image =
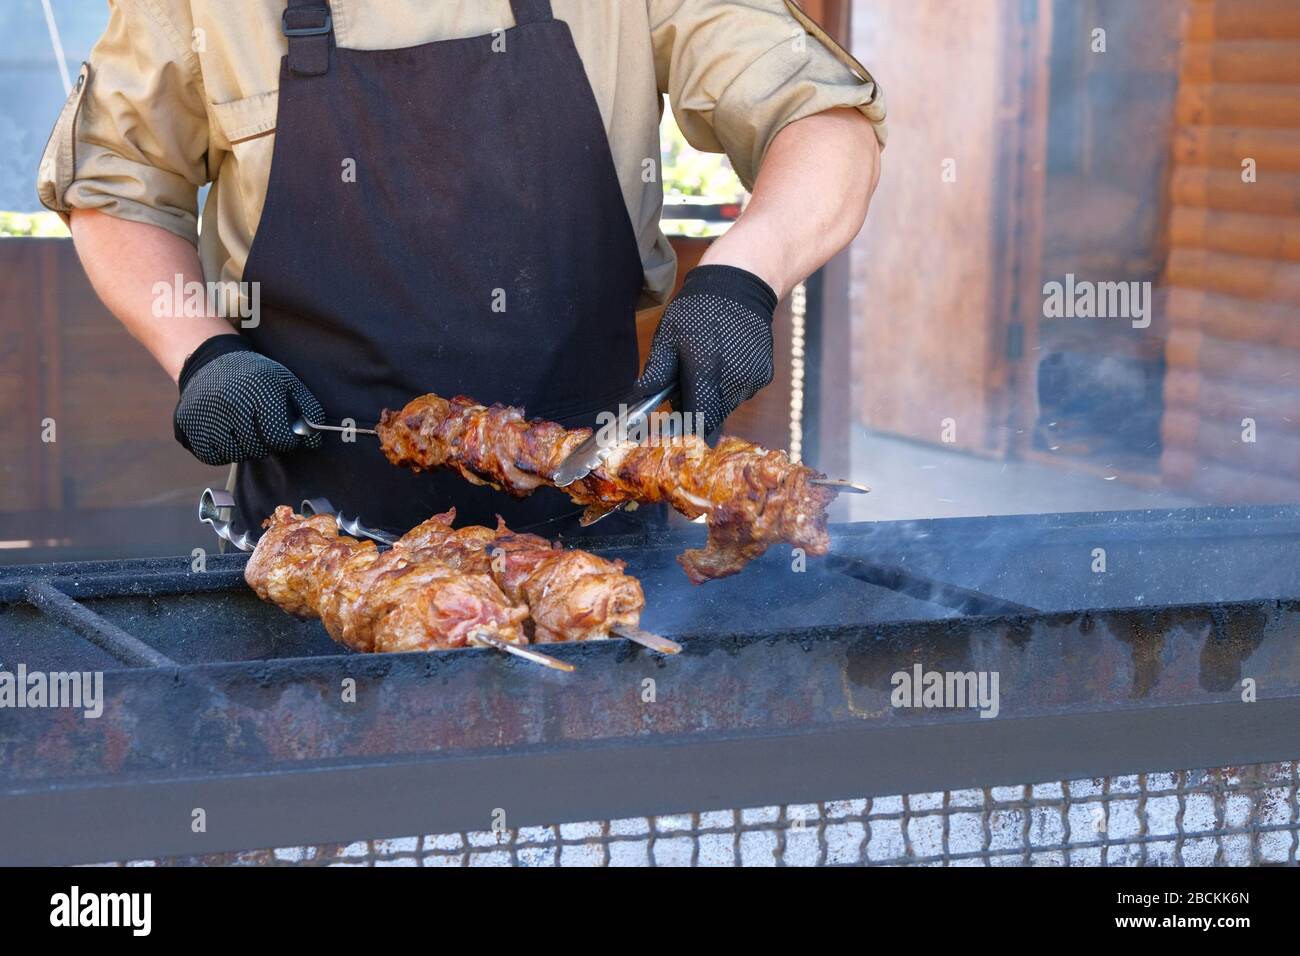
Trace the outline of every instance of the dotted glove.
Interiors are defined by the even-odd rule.
[[[648,396],[678,382],[680,400],[674,402],[675,410],[703,416],[705,435],[713,433],[734,410],[773,380],[773,317],[777,301],[774,291],[761,279],[743,269],[724,265],[703,265],[688,273],[680,290],[665,309],[642,376],[634,386],[636,398]]]
[[[288,452],[303,447],[318,448],[321,441],[319,433],[306,437],[295,435],[290,425],[300,416],[317,423],[324,419],[323,408],[305,385],[280,363],[249,349],[241,335],[219,335],[205,341],[187,360],[179,378],[181,395],[174,416],[175,435],[179,443],[205,464],[220,465],[264,457],[274,452]]]

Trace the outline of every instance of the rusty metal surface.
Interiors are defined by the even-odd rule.
[[[794,733],[835,725],[901,726],[983,721],[970,711],[901,710],[890,705],[891,675],[920,664],[927,670],[997,672],[1000,676],[1000,720],[1044,714],[1239,701],[1242,676],[1255,678],[1262,698],[1300,694],[1300,602],[1246,604],[803,629],[774,635],[719,634],[685,643],[683,654],[666,659],[619,641],[547,648],[578,667],[575,674],[555,674],[482,650],[437,654],[300,658],[169,669],[122,669],[105,673],[105,714],[94,721],[59,710],[0,711],[0,746],[7,783],[58,779],[70,775],[263,770],[286,762],[470,751],[522,745],[556,746],[614,741],[645,744],[685,734]],[[356,680],[356,703],[341,701],[344,679]],[[644,680],[654,679],[654,703],[642,701]]]

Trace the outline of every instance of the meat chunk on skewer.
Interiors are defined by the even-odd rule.
[[[534,629],[534,642],[589,640],[608,637],[612,629],[637,628],[645,596],[637,579],[624,574],[625,563],[574,549],[563,549],[536,535],[511,533],[500,520],[496,531],[478,525],[453,530],[454,509],[418,525],[397,542],[395,549],[415,548],[431,552],[456,569],[488,572],[511,600],[528,605]]]
[[[323,568],[331,568],[356,550],[375,550],[373,544],[338,535],[336,522],[331,515],[300,516],[281,505],[264,525],[267,530],[260,539],[245,569],[245,580],[260,597],[299,617],[317,617],[321,573],[316,566],[319,559]],[[331,551],[328,559],[322,556]]]
[[[476,634],[485,634],[511,644],[527,643],[522,624],[529,614],[526,606],[507,597],[487,573],[460,571],[439,560],[436,553],[419,547],[379,551],[373,543],[340,535],[332,515],[304,517],[281,505],[264,525],[266,529],[245,570],[245,579],[259,596],[299,616],[320,618],[330,636],[354,650],[369,652],[405,651],[465,647]]]
[[[826,510],[837,491],[813,482],[826,476],[793,461],[783,452],[770,450],[730,436],[711,449],[699,436],[689,435],[645,444],[625,442],[616,447],[606,461],[584,478],[562,489],[576,503],[603,509],[629,501],[667,504],[692,519],[706,514],[709,532],[706,548],[688,550],[677,559],[694,584],[734,574],[775,543],[786,542],[816,557],[829,551]],[[522,409],[498,405],[483,406],[464,396],[447,399],[431,394],[414,399],[398,412],[384,411],[377,428],[383,452],[391,463],[418,471],[442,468],[457,471],[471,483],[490,485],[520,498],[547,484],[566,457],[592,434],[588,429],[567,430],[553,422],[525,419]]]

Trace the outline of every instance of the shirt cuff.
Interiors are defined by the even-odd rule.
[[[884,98],[879,86],[874,82],[861,82],[831,56],[814,37],[806,36],[803,45],[787,39],[768,50],[735,79],[719,98],[713,120],[714,133],[726,150],[743,185],[751,190],[762,160],[772,140],[787,125],[799,119],[835,108],[857,108],[871,122],[882,148],[886,139]]]
[[[182,178],[158,169],[130,161],[109,152],[79,143],[77,176],[63,193],[62,202],[67,209],[94,209],[116,218],[161,227],[197,247],[197,189]],[[93,154],[82,160],[87,152]]]

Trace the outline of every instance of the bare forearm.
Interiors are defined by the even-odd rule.
[[[73,210],[72,233],[80,259],[96,293],[133,336],[145,346],[173,380],[177,379],[186,357],[208,337],[233,331],[230,324],[217,316],[186,316],[179,302],[166,309],[158,309],[157,282],[173,288],[179,275],[183,284],[204,279],[197,253],[186,241],[159,227],[118,219],[93,210]]]
[[[773,140],[767,152],[749,204],[736,224],[710,246],[700,263],[735,265],[759,276],[782,298],[853,239],[861,228],[879,176],[881,154],[870,122],[855,109],[835,109],[804,118],[786,126]]]

